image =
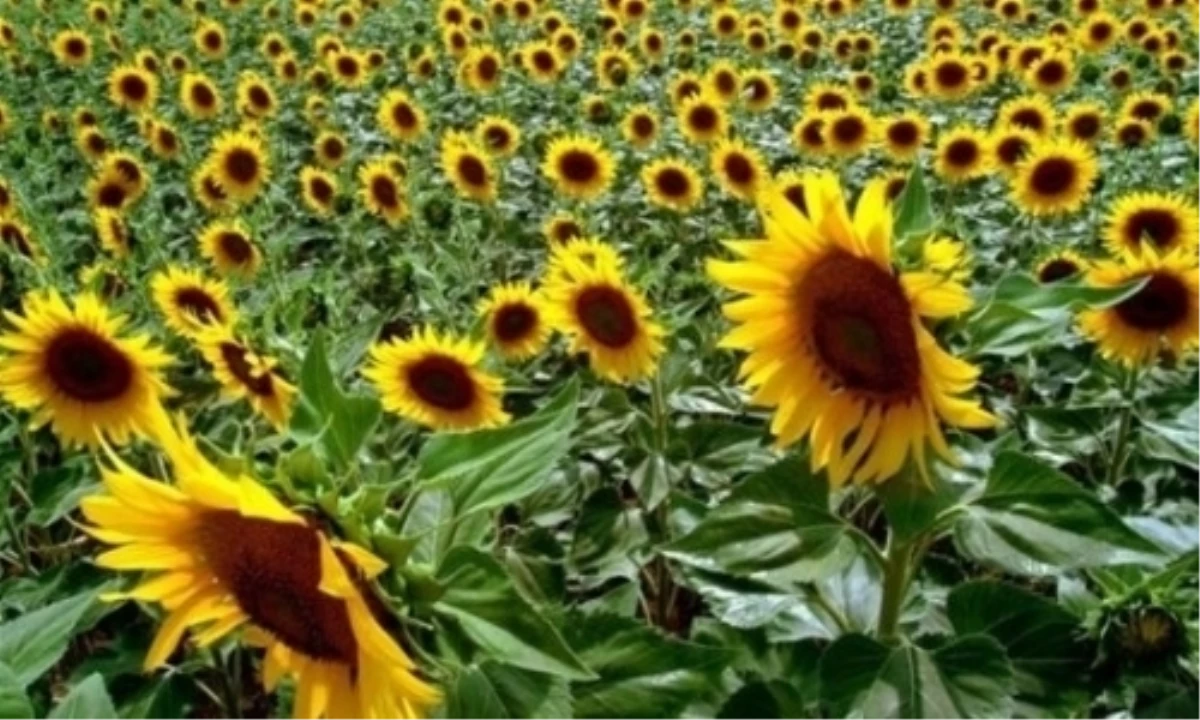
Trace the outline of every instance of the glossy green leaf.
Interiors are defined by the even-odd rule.
[[[916,237],[928,234],[933,228],[935,219],[931,207],[931,200],[925,184],[921,163],[917,162],[913,165],[903,191],[894,204],[894,235],[899,238]]]
[[[322,332],[317,332],[313,337],[301,369],[298,398],[290,426],[293,433],[303,438],[319,437],[319,445],[329,457],[343,466],[351,463],[367,438],[379,422],[381,411],[380,401],[371,395],[346,393],[340,387],[330,368]]]
[[[28,718],[33,716],[33,709],[25,690],[25,685],[9,666],[0,661],[0,719],[21,718]]]
[[[955,526],[956,542],[965,554],[981,562],[994,563],[1013,573],[1029,575],[1047,575],[1063,569],[1126,563],[1156,563],[1162,561],[1157,547],[1131,529],[1096,497],[1062,474],[1028,456],[1012,452],[998,454],[983,493],[968,502]]]
[[[102,677],[98,674],[92,674],[76,685],[69,692],[49,714],[47,718],[56,719],[79,718],[85,719],[114,718],[118,716]]]
[[[23,615],[0,625],[0,662],[11,669],[23,686],[27,686],[52,667],[65,652],[78,624],[95,601],[92,593],[85,593],[55,603]]]
[[[1013,683],[1012,670],[1003,648],[996,640],[985,635],[961,636],[933,650],[928,650],[905,641],[890,647],[862,634],[845,635],[830,646],[820,660],[821,698],[832,717],[904,718],[1011,717]]]
[[[432,608],[438,615],[456,622],[463,632],[487,655],[497,660],[525,669],[573,679],[586,679],[594,676],[563,640],[557,629],[530,603],[518,591],[501,564],[489,555],[473,548],[461,546],[450,551],[438,571],[437,579],[445,591]]]
[[[567,682],[560,677],[538,673],[494,662],[486,662],[480,665],[468,667],[458,674],[453,685],[447,689],[446,717],[458,718],[569,718],[571,710],[570,697]]]

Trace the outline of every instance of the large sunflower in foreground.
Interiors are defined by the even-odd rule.
[[[415,664],[382,626],[384,609],[372,596],[368,583],[386,568],[386,563],[357,545],[334,541],[299,514],[280,503],[264,486],[248,476],[230,478],[203,457],[186,431],[164,433],[163,442],[175,482],[170,484],[150,479],[112,455],[100,471],[106,493],[84,498],[80,505],[90,534],[102,542],[118,546],[97,556],[96,564],[107,569],[153,573],[133,589],[107,598],[160,604],[168,612],[143,662],[148,671],[164,664],[189,630],[196,645],[207,647],[243,627],[249,642],[264,647],[263,682],[268,691],[288,675],[295,680],[294,717],[412,718],[421,716],[438,701],[438,691],[422,679]]]
[[[942,458],[953,459],[940,424],[971,428],[991,427],[996,420],[975,400],[965,397],[974,387],[979,370],[942,349],[923,321],[957,316],[971,305],[966,289],[954,281],[930,272],[898,272],[892,260],[892,218],[882,183],[870,183],[850,218],[837,179],[825,172],[804,177],[805,216],[780,191],[765,193],[759,201],[767,239],[727,243],[742,260],[709,263],[709,274],[720,283],[746,296],[725,306],[726,315],[738,325],[723,341],[724,346],[749,351],[739,373],[753,391],[752,402],[777,408],[770,427],[781,447],[809,437],[813,469],[827,469],[832,482],[883,482],[896,475],[910,458],[924,471],[928,445]]]
[[[471,430],[505,424],[510,419],[501,406],[503,384],[500,379],[479,369],[485,349],[483,344],[441,336],[426,327],[416,332],[408,339],[378,343],[370,349],[370,363],[362,372],[379,390],[384,408],[434,430]]]
[[[1110,252],[1116,255],[1126,252],[1139,253],[1144,243],[1153,246],[1159,253],[1166,253],[1180,247],[1190,248],[1194,254],[1200,231],[1200,218],[1196,207],[1184,195],[1158,192],[1134,192],[1118,198],[1111,207],[1104,232],[1104,239]]]
[[[170,356],[151,344],[147,336],[121,336],[125,318],[113,314],[91,293],[77,297],[72,308],[55,292],[29,294],[24,301],[22,314],[4,313],[13,329],[0,335],[0,348],[5,353],[0,364],[0,397],[18,408],[32,411],[35,426],[49,423],[54,432],[68,444],[97,445],[103,438],[122,445],[133,435],[156,435],[165,419],[160,399],[171,392],[161,377],[161,370],[172,362]]]
[[[287,426],[296,389],[275,371],[276,363],[273,359],[262,355],[236,337],[232,331],[222,326],[215,326],[200,333],[197,344],[206,361],[212,366],[215,377],[221,384],[225,394],[233,398],[244,398],[277,428],[282,429]]]
[[[554,258],[545,292],[552,324],[570,339],[570,352],[586,352],[593,370],[600,377],[617,382],[633,381],[653,374],[663,349],[663,329],[652,320],[650,307],[641,293],[624,279],[614,251],[595,254],[589,259],[575,252],[560,253]]]
[[[1196,348],[1200,324],[1200,276],[1194,251],[1180,246],[1170,252],[1161,254],[1148,245],[1140,254],[1124,254],[1119,261],[1100,261],[1087,270],[1087,284],[1097,287],[1112,288],[1141,280],[1145,283],[1132,295],[1119,302],[1103,308],[1086,310],[1079,315],[1079,324],[1082,332],[1097,343],[1103,355],[1131,366],[1152,362],[1164,347],[1180,355]]]

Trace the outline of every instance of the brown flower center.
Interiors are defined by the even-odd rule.
[[[18,226],[10,222],[0,223],[0,242],[14,249],[23,256],[27,258],[33,258],[33,251],[28,238],[23,230]]]
[[[97,193],[97,204],[102,207],[113,208],[119,208],[123,207],[128,197],[128,194],[124,186],[119,182],[113,182],[109,181],[101,185]]]
[[[617,349],[624,348],[634,341],[637,335],[637,319],[633,307],[626,296],[619,290],[612,287],[599,285],[589,287],[580,292],[575,301],[575,314],[588,336],[592,339],[608,348]]]
[[[961,138],[953,141],[946,148],[945,158],[949,164],[958,168],[966,168],[975,164],[980,154],[978,144],[971,138]]]
[[[831,123],[831,130],[833,137],[839,144],[848,145],[854,145],[865,137],[867,129],[861,118],[853,115],[839,117]]]
[[[1058,157],[1050,157],[1041,160],[1036,164],[1030,177],[1031,188],[1040,195],[1047,196],[1057,196],[1070,191],[1075,184],[1078,175],[1075,164],[1066,158]]]
[[[259,176],[260,165],[257,155],[251,150],[244,148],[235,148],[226,155],[224,166],[227,174],[236,182],[240,184],[248,184],[254,182]]]
[[[691,185],[688,177],[680,168],[668,167],[659,171],[655,177],[655,184],[660,193],[671,198],[679,198],[687,196],[691,189]]]
[[[488,177],[487,168],[480,158],[470,155],[464,155],[458,160],[457,167],[458,173],[465,183],[474,187],[483,187],[488,185]]]
[[[1054,86],[1064,81],[1068,75],[1065,67],[1061,62],[1054,60],[1049,60],[1040,64],[1037,69],[1036,74],[1039,81],[1046,85]]]
[[[249,351],[239,344],[231,342],[223,342],[219,347],[221,355],[230,373],[237,379],[239,383],[256,396],[269,397],[274,395],[274,390],[271,373],[267,372],[258,373],[248,359]]]
[[[1101,120],[1097,115],[1089,113],[1077,116],[1072,120],[1071,127],[1072,136],[1082,140],[1089,140],[1093,139],[1099,135],[1101,128]]]
[[[332,200],[334,192],[330,183],[324,177],[313,177],[309,183],[309,190],[311,195],[316,202],[322,205],[326,205]]]
[[[790,204],[803,214],[807,216],[808,212],[807,201],[802,183],[794,183],[789,185],[784,189],[783,194]]]
[[[1069,278],[1075,275],[1079,272],[1079,268],[1075,263],[1068,259],[1062,258],[1057,258],[1045,264],[1040,270],[1038,274],[1038,280],[1042,283],[1046,284]]]
[[[44,354],[45,370],[57,390],[75,400],[87,403],[100,403],[119,399],[128,392],[134,382],[134,366],[124,352],[110,340],[82,327],[76,327],[59,332],[50,343]]]
[[[379,175],[372,179],[370,186],[372,196],[379,205],[386,209],[396,208],[399,203],[399,197],[397,187],[390,177]]]
[[[934,72],[934,78],[938,85],[949,90],[955,90],[960,88],[967,83],[969,76],[968,69],[960,63],[952,61],[946,61],[938,64]]]
[[[254,85],[249,89],[248,96],[251,104],[259,109],[269,109],[272,104],[270,93],[263,87],[258,85]]]
[[[147,97],[149,92],[149,88],[145,80],[137,74],[129,74],[120,78],[119,83],[119,89],[122,96],[132,102],[137,103],[143,102]]]
[[[909,400],[920,392],[921,367],[909,300],[897,279],[871,261],[842,252],[835,252],[818,261],[807,273],[797,286],[797,297],[811,326],[810,343],[826,373],[838,385],[869,396],[880,402],[899,402]]]
[[[569,150],[560,157],[558,164],[559,170],[563,177],[574,183],[588,183],[594,181],[600,173],[600,165],[597,159],[592,153],[582,150]]]
[[[174,300],[178,309],[202,324],[220,323],[224,319],[219,304],[207,291],[199,287],[186,287],[177,290]]]
[[[76,58],[83,57],[87,51],[87,44],[82,39],[72,37],[65,42],[65,51],[67,55]]]
[[[1125,324],[1144,331],[1165,331],[1186,320],[1188,314],[1189,296],[1187,288],[1176,276],[1167,273],[1154,272],[1145,286],[1132,296],[1121,302],[1115,308],[1115,312]]]
[[[431,355],[408,367],[406,371],[407,384],[416,395],[424,402],[440,409],[452,412],[462,411],[471,407],[476,397],[475,387],[467,370],[460,361],[450,357],[441,355]]]
[[[714,130],[718,123],[718,118],[717,111],[713,108],[707,105],[699,105],[693,107],[688,117],[688,122],[691,128],[697,131],[706,133]]]
[[[909,121],[899,121],[889,126],[887,132],[888,138],[893,144],[904,148],[914,146],[919,140],[919,132],[916,124]]]
[[[509,343],[519,341],[527,337],[535,329],[538,319],[536,311],[531,307],[523,303],[511,303],[498,308],[494,313],[492,323],[493,332],[500,342]]]
[[[246,237],[238,232],[231,231],[220,234],[219,243],[222,252],[232,262],[239,265],[244,264],[251,260],[254,254],[253,247]]]
[[[840,93],[832,92],[824,92],[816,98],[816,106],[818,110],[826,111],[829,110],[838,110],[845,109],[848,105],[847,101]]]
[[[1180,240],[1181,227],[1174,213],[1162,208],[1145,208],[1139,210],[1130,216],[1126,222],[1123,232],[1127,243],[1135,249],[1144,238],[1149,239],[1159,250],[1168,250],[1174,247]]]
[[[736,185],[748,185],[753,183],[756,178],[755,168],[752,162],[746,156],[739,153],[731,153],[724,158],[723,165],[724,171],[728,179]]]

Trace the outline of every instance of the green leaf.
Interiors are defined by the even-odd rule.
[[[932,230],[934,223],[929,193],[926,187],[921,163],[917,162],[913,166],[901,195],[895,202],[894,235],[899,238],[925,236]]]
[[[686,707],[714,689],[716,679],[732,659],[732,654],[726,649],[696,644],[663,636],[655,630],[631,619],[600,613],[591,615],[571,614],[565,624],[567,637],[572,646],[599,677],[589,682],[573,682],[574,716],[594,718],[641,717],[647,718],[678,717]]]
[[[569,555],[569,568],[583,576],[586,587],[596,586],[614,577],[636,578],[639,570],[636,554],[648,541],[648,535],[642,520],[642,512],[636,507],[627,507],[614,488],[601,488],[587,498],[580,511]]]
[[[973,581],[955,587],[947,598],[947,615],[956,632],[961,635],[984,634],[991,636],[1003,646],[1016,674],[1017,693],[1024,701],[1046,706],[1060,693],[1082,686],[1095,651],[1084,642],[1080,619],[1052,601],[1015,586],[993,581]]]
[[[64,653],[77,625],[95,601],[93,593],[84,593],[52,604],[31,612],[0,625],[0,663],[12,670],[22,685],[27,686],[52,667]]]
[[[805,712],[803,700],[796,688],[789,684],[780,680],[748,683],[742,687],[727,700],[717,713],[717,718],[788,718],[803,717]]]
[[[517,590],[502,566],[492,557],[474,548],[460,546],[451,550],[438,570],[437,578],[445,590],[432,609],[441,616],[456,621],[461,629],[483,652],[500,661],[529,670],[575,679],[587,679],[594,676],[563,640],[557,629],[530,603]]]
[[[705,570],[750,577],[784,587],[822,577],[846,565],[853,559],[856,549],[844,520],[829,510],[828,489],[823,476],[813,476],[803,461],[790,457],[745,480],[725,501],[706,516],[690,533],[665,547],[663,552],[673,559]]]
[[[117,713],[100,674],[92,674],[75,686],[47,717],[51,719],[80,718],[116,718]]]
[[[541,487],[570,446],[570,436],[575,426],[578,401],[578,381],[572,381],[545,406],[529,417],[500,428],[469,433],[438,435],[427,441],[419,457],[419,476],[424,479],[423,488],[444,488],[451,494],[456,518],[509,504],[527,496]]]
[[[821,697],[833,717],[917,718],[986,717],[1011,717],[1013,705],[1011,694],[1013,685],[1012,670],[1001,645],[989,636],[981,635],[959,637],[932,651],[904,642],[896,646],[887,646],[860,633],[843,636],[831,645],[822,657],[820,665]]]
[[[955,527],[956,541],[963,553],[979,561],[994,563],[1013,573],[1025,575],[1049,575],[1061,570],[1127,563],[1155,564],[1161,561],[1158,548],[1128,527],[1112,510],[1069,478],[1025,455],[1013,452],[1003,452],[997,457],[982,494],[967,503]]]
[[[630,474],[630,482],[647,510],[654,510],[669,494],[671,488],[677,481],[681,473],[670,464],[668,460],[661,454],[655,452],[647,455]]]
[[[87,478],[82,466],[70,464],[41,470],[31,481],[30,494],[33,506],[27,518],[29,522],[40,527],[46,527],[62,518],[71,512],[78,506],[80,499],[95,491],[98,485]]]
[[[0,661],[0,719],[19,718],[28,718],[33,717],[34,711],[24,687],[25,685],[9,666]]]
[[[1200,468],[1200,400],[1193,399],[1190,405],[1178,411],[1173,418],[1154,421],[1143,420],[1142,443],[1147,446],[1147,454],[1174,462],[1196,470]]]
[[[465,668],[456,678],[454,684],[448,688],[445,716],[455,718],[568,718],[571,712],[570,695],[567,682],[562,678],[533,672],[489,661],[479,665]]]
[[[320,446],[328,456],[344,466],[352,462],[362,445],[378,423],[381,412],[379,400],[372,396],[346,393],[341,390],[330,369],[322,333],[316,332],[313,337],[302,367],[299,386],[300,394],[291,423],[293,433],[303,439],[319,437]]]

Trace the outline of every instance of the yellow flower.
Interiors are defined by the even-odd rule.
[[[94,210],[92,215],[93,223],[102,248],[117,258],[127,258],[132,250],[133,238],[120,212],[112,208],[99,207]],[[4,232],[0,227],[0,236]]]
[[[170,356],[152,344],[144,335],[124,336],[125,318],[110,312],[93,294],[81,294],[70,308],[56,291],[27,294],[21,313],[4,312],[13,329],[0,335],[0,348],[4,353],[0,368],[0,397],[15,407],[33,412],[34,426],[48,425],[67,444],[96,446],[104,439],[122,445],[135,435],[155,436],[165,419],[160,398],[171,393],[161,376],[161,371],[173,361]]]
[[[984,175],[990,170],[990,160],[987,135],[971,126],[963,125],[942,134],[939,138],[936,150],[935,171],[941,177],[952,183],[966,182]]]
[[[111,71],[108,78],[108,92],[110,100],[119,107],[138,113],[146,112],[154,106],[157,100],[158,82],[156,76],[135,65],[122,65]]]
[[[359,171],[360,194],[368,211],[386,221],[390,226],[395,226],[407,218],[410,213],[406,190],[402,179],[385,159],[377,159],[363,165]]]
[[[929,140],[930,126],[928,120],[916,112],[905,112],[882,121],[882,128],[879,134],[888,155],[898,161],[912,161]]]
[[[703,182],[698,172],[684,160],[672,158],[661,158],[644,167],[641,172],[641,179],[647,195],[652,204],[684,213],[689,211],[700,203],[703,198]]]
[[[415,141],[422,133],[425,127],[425,116],[423,111],[403,90],[391,90],[381,100],[377,115],[377,121],[379,125],[387,134],[396,139],[405,142]]]
[[[239,221],[218,220],[208,224],[199,234],[199,246],[201,254],[211,262],[219,272],[225,275],[251,276],[256,272],[261,262],[261,254],[251,238],[248,229]]]
[[[89,36],[81,31],[73,30],[63,30],[56,35],[53,45],[53,51],[58,61],[65,66],[73,68],[84,67],[90,63],[92,56],[92,42]]]
[[[825,112],[823,131],[827,151],[842,157],[849,157],[863,153],[874,141],[876,133],[875,121],[867,111],[857,106],[853,106],[840,110],[836,110]]]
[[[226,396],[236,399],[246,399],[256,411],[266,418],[278,429],[286,429],[296,389],[276,372],[276,362],[272,359],[259,354],[246,344],[238,339],[228,327],[216,326],[203,331],[197,338],[197,345],[204,358],[210,365]]]
[[[210,119],[220,114],[223,106],[220,94],[214,82],[205,75],[198,73],[188,73],[183,77],[180,87],[180,101],[186,113],[191,117],[197,119]]]
[[[378,343],[371,347],[369,364],[363,371],[364,376],[374,384],[381,395],[383,407],[421,425],[437,430],[464,431],[506,424],[510,417],[501,409],[502,381],[478,368],[484,354],[484,345],[467,340],[440,335],[426,327],[415,332],[410,339]]]
[[[551,141],[541,168],[543,175],[553,183],[558,194],[582,200],[593,200],[607,191],[614,178],[614,163],[611,155],[597,139],[583,136],[565,136]]]
[[[710,155],[710,168],[718,183],[725,191],[743,201],[752,202],[756,194],[769,179],[769,173],[762,155],[757,150],[740,140],[720,140]]]
[[[640,149],[646,149],[653,143],[659,133],[659,125],[657,116],[651,107],[645,104],[639,104],[629,109],[622,122],[621,128],[623,137],[634,147]]]
[[[1110,253],[1116,256],[1126,253],[1139,254],[1144,246],[1149,246],[1162,255],[1181,247],[1195,254],[1200,233],[1200,213],[1195,204],[1182,194],[1158,192],[1132,192],[1117,198],[1109,209],[1103,236]]]
[[[533,290],[527,282],[496,285],[480,304],[479,312],[484,321],[489,342],[506,358],[513,360],[523,360],[534,356],[542,350],[549,338],[551,329],[544,316],[542,296]]]
[[[253,201],[268,182],[270,174],[270,165],[267,151],[259,139],[243,131],[231,131],[223,134],[216,140],[205,166],[218,186],[231,201],[243,204]]]
[[[1013,202],[1025,212],[1035,216],[1077,212],[1090,195],[1093,183],[1098,173],[1096,157],[1090,147],[1072,139],[1051,141],[1042,140],[1034,144],[1027,155],[1018,163],[1015,174],[1010,178],[1010,188]]]
[[[709,144],[725,136],[728,130],[726,117],[719,101],[705,92],[688,96],[680,102],[677,112],[678,121],[682,132],[689,141],[696,144]]]
[[[441,167],[447,178],[460,196],[484,203],[494,202],[497,196],[498,174],[487,151],[470,137],[462,133],[448,132],[443,137],[441,145]]]
[[[810,461],[815,470],[826,469],[832,482],[883,482],[895,476],[910,458],[924,473],[927,445],[946,460],[954,458],[941,431],[941,424],[972,428],[990,427],[996,420],[966,395],[973,389],[979,370],[941,349],[923,321],[956,316],[970,307],[970,296],[959,284],[929,272],[898,273],[892,258],[892,218],[881,182],[869,185],[850,218],[837,179],[825,172],[805,178],[806,216],[779,192],[765,194],[760,202],[767,239],[726,243],[742,260],[709,263],[709,273],[717,282],[745,296],[725,306],[726,315],[738,325],[722,344],[750,352],[740,370],[756,404],[777,407],[770,429],[782,447],[807,437],[811,442]]]
[[[152,277],[150,283],[153,300],[163,316],[167,326],[184,337],[195,339],[205,330],[214,326],[234,327],[238,316],[229,299],[229,291],[222,281],[203,276],[200,272],[175,266],[169,266]]]
[[[338,190],[338,182],[336,177],[325,170],[311,166],[306,166],[301,169],[300,180],[303,200],[306,207],[316,215],[326,217],[332,213]]]
[[[1076,277],[1087,269],[1089,264],[1086,260],[1071,250],[1061,250],[1051,253],[1044,257],[1038,264],[1035,270],[1035,275],[1039,283],[1048,284]]]
[[[493,115],[487,115],[475,127],[474,134],[476,141],[495,157],[510,157],[516,153],[521,141],[521,132],[517,125],[506,118]]]
[[[1010,100],[1001,105],[996,123],[998,127],[1016,126],[1025,128],[1040,136],[1046,136],[1054,129],[1056,118],[1054,108],[1047,99],[1040,95],[1028,95]]]

